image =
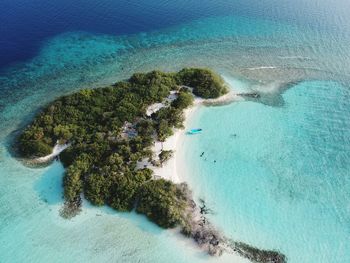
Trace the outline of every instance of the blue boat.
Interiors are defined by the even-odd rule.
[[[192,134],[192,135],[201,133],[202,131],[202,129],[200,128],[196,128],[198,129],[192,129],[186,133],[191,134]]]

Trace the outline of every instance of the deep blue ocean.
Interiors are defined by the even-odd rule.
[[[235,91],[257,91],[263,96],[259,102],[241,101],[219,107],[200,107],[189,121],[186,128],[203,127],[204,133],[197,137],[181,137],[177,161],[181,178],[186,178],[196,197],[204,199],[213,210],[210,220],[230,237],[264,249],[277,249],[286,254],[289,262],[324,263],[350,262],[350,18],[350,2],[346,0],[248,0],[244,1],[228,0],[163,0],[159,1],[141,0],[75,0],[1,0],[0,7],[0,262],[237,262],[246,262],[237,256],[225,255],[220,258],[210,258],[196,249],[190,241],[184,240],[173,232],[161,230],[141,216],[131,213],[118,213],[107,208],[95,208],[84,202],[83,213],[70,221],[64,220],[57,215],[62,203],[62,185],[63,168],[58,161],[47,167],[34,169],[24,166],[10,155],[13,136],[29,122],[40,107],[57,97],[80,89],[97,87],[127,78],[134,72],[157,69],[171,71],[188,66],[209,67],[218,72]],[[199,157],[201,152],[205,152],[204,158]]]
[[[0,68],[2,69],[14,63],[28,60],[36,56],[44,42],[50,38],[63,33],[73,31],[82,31],[97,34],[123,35],[160,29],[186,22],[203,17],[226,15],[249,16],[289,22],[306,26],[322,27],[332,29],[336,28],[342,30],[344,26],[348,27],[348,19],[347,13],[350,4],[345,0],[340,0],[335,3],[329,0],[323,1],[305,1],[270,0],[258,1],[254,0],[240,1],[231,1],[219,0],[214,2],[209,0],[178,0],[172,1],[128,0],[120,0],[116,1],[108,0],[95,1],[89,0],[80,0],[76,1],[62,0],[47,1],[41,0],[1,0],[0,5],[1,14],[0,19],[0,41],[1,45],[0,56]],[[336,20],[334,16],[339,16]]]

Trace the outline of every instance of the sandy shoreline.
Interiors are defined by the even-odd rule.
[[[171,137],[167,138],[165,142],[162,143],[157,141],[152,149],[157,156],[162,150],[171,150],[174,152],[172,158],[165,163],[164,163],[162,167],[152,167],[152,169],[156,178],[159,177],[169,180],[175,183],[180,183],[185,181],[185,178],[180,175],[177,171],[185,171],[185,163],[178,161],[179,157],[179,151],[183,144],[181,143],[186,135],[186,132],[189,128],[189,122],[194,115],[200,107],[207,106],[225,105],[230,103],[242,99],[230,88],[230,92],[221,97],[217,99],[210,99],[206,100],[201,98],[195,98],[193,105],[189,108],[186,109],[184,113],[185,115],[184,129],[176,129]]]
[[[51,161],[58,156],[59,156],[59,154],[70,146],[72,144],[60,144],[57,142],[53,148],[52,151],[52,153],[48,155],[34,159],[33,162],[36,163],[40,164],[49,162]]]
[[[171,150],[174,152],[172,158],[165,163],[164,163],[162,167],[152,167],[155,176],[163,178],[171,181],[175,183],[180,183],[184,181],[184,178],[181,177],[178,172],[178,168],[179,163],[177,161],[178,153],[181,146],[180,142],[182,141],[184,136],[186,136],[186,130],[188,125],[188,121],[199,108],[202,105],[199,103],[194,103],[193,106],[185,110],[185,118],[184,129],[176,129],[171,137],[167,138],[167,140],[162,143],[157,141],[152,149],[157,156],[162,150]]]

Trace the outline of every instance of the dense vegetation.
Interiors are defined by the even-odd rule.
[[[170,228],[175,226],[182,222],[183,218],[183,209],[185,209],[186,202],[186,198],[180,189],[175,185],[171,182],[163,179],[157,180],[151,180],[147,182],[140,187],[138,204],[136,210],[138,212],[144,214],[153,221],[160,226],[166,228]]]
[[[228,92],[224,85],[224,82],[220,76],[207,69],[189,68],[185,68],[178,72],[177,75],[178,82],[182,85],[188,86],[193,88],[193,93],[197,96],[208,99],[212,98],[216,98]]]
[[[95,89],[85,89],[70,95],[59,98],[43,109],[19,137],[18,144],[19,151],[22,156],[28,158],[44,156],[50,153],[56,142],[72,144],[60,156],[62,162],[66,168],[64,179],[64,196],[67,203],[80,202],[82,192],[91,203],[98,205],[108,205],[119,211],[129,211],[136,206],[136,211],[144,214],[157,224],[163,227],[174,227],[180,222],[184,207],[184,198],[177,186],[169,181],[152,179],[152,170],[146,168],[137,170],[137,162],[145,158],[152,159],[153,155],[151,147],[155,139],[163,141],[172,134],[174,128],[182,128],[184,119],[183,110],[193,103],[193,95],[184,86],[192,86],[194,94],[206,98],[215,98],[226,92],[223,82],[219,76],[206,69],[184,69],[177,73],[165,73],[157,71],[134,74],[129,80],[120,82],[107,87]],[[169,95],[171,90],[178,90],[178,97],[172,103],[148,117],[145,114],[147,107],[154,103],[163,102]],[[171,152],[164,151],[159,157],[163,163],[171,157]],[[132,126],[125,131],[127,122]]]

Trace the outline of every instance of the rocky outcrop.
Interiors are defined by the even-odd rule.
[[[241,93],[236,95],[247,98],[250,98],[257,99],[261,97],[261,95],[259,93],[255,92],[251,92],[249,93]]]
[[[187,236],[193,239],[199,246],[202,249],[212,256],[221,256],[224,252],[231,253],[235,253],[253,262],[264,263],[283,263],[287,262],[285,255],[281,254],[280,252],[267,250],[262,250],[241,242],[237,242],[227,238],[211,224],[207,217],[212,211],[208,208],[203,200],[199,200],[200,205],[197,205],[193,198],[192,194],[188,187],[185,183],[178,185],[184,194],[185,193],[187,201],[187,208],[185,211],[182,233]]]
[[[82,204],[82,200],[80,196],[74,200],[70,202],[69,201],[65,201],[63,206],[62,207],[59,212],[61,217],[65,218],[66,219],[70,219],[74,217],[80,213],[81,211]]]
[[[244,243],[240,242],[236,242],[232,241],[230,245],[231,249],[233,249],[233,251],[246,258],[253,262],[270,263],[283,263],[287,262],[286,256],[277,251],[264,250],[256,248]]]
[[[187,203],[187,207],[185,211],[182,233],[191,238],[204,250],[208,252],[210,255],[217,256],[221,255],[225,250],[225,240],[221,234],[217,231],[207,219],[205,215],[211,211],[206,208],[204,201],[201,206],[198,206],[192,198],[192,194],[185,183],[182,183],[180,186],[183,193],[186,193]]]

